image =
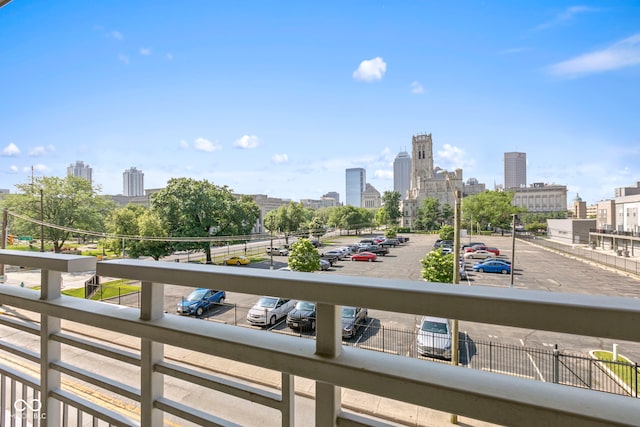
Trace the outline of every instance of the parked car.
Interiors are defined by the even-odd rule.
[[[235,265],[239,266],[242,265],[246,265],[250,263],[250,259],[245,256],[241,255],[242,256],[233,256],[224,260],[224,263],[228,265]]]
[[[500,254],[500,252],[498,248],[496,247],[487,247],[486,250],[495,254],[495,256],[499,256]]]
[[[272,247],[267,247],[265,252],[269,255],[275,255],[286,256],[289,254],[289,250],[286,248],[282,247],[270,248]]]
[[[335,249],[334,249],[323,252],[321,255],[322,258],[330,262],[331,264],[332,265],[340,259],[342,258],[342,251]]]
[[[370,252],[380,256],[380,255],[385,256],[389,253],[389,251],[388,247],[380,246],[373,244],[372,245],[368,245],[361,248],[359,252]]]
[[[295,307],[296,301],[284,298],[266,296],[262,296],[258,301],[249,311],[247,314],[247,321],[253,325],[260,325],[264,326],[271,325],[275,325],[278,321],[284,317]]]
[[[435,250],[439,250],[443,253],[441,254],[452,254],[453,252],[453,248],[449,246],[442,246],[439,248]]]
[[[482,259],[490,257],[494,257],[495,255],[494,253],[484,250],[477,250],[472,252],[468,252],[464,254],[465,259]]]
[[[322,242],[316,239],[312,239],[314,240],[310,240],[310,241],[314,247],[318,248],[318,247],[322,246]]]
[[[315,330],[316,324],[316,305],[314,302],[304,301],[298,301],[295,306],[287,315],[286,323],[288,327],[292,329],[309,330]]]
[[[466,270],[464,267],[461,267],[459,270],[459,278],[462,280],[466,280],[468,278]]]
[[[363,239],[358,242],[364,244],[369,245],[374,244],[374,240],[372,239]]]
[[[395,247],[399,245],[400,244],[398,240],[396,239],[387,239],[377,244],[380,246],[386,246]]]
[[[368,262],[376,261],[377,257],[375,253],[368,252],[364,251],[366,252],[361,252],[357,254],[353,254],[350,259],[353,261],[370,261]]]
[[[439,239],[434,243],[433,248],[438,248],[442,246],[443,245],[451,245],[451,247],[454,243],[453,240],[447,240]]]
[[[318,260],[320,261],[320,265],[319,270],[323,271],[327,271],[331,267],[331,263],[325,259],[320,258],[322,259]]]
[[[198,288],[191,292],[187,297],[182,299],[177,305],[177,313],[184,315],[194,315],[199,317],[203,315],[204,313],[217,304],[223,304],[226,297],[225,291],[202,288]]]
[[[423,316],[421,319],[416,340],[416,347],[419,354],[427,356],[444,358],[451,361],[452,335],[452,323],[451,319],[427,316]]]
[[[410,238],[405,236],[396,236],[396,238],[400,243],[404,243],[408,242]]]
[[[475,264],[474,263],[473,269],[474,271],[481,272],[498,273],[507,274],[511,272],[511,265],[501,261],[491,261]]]
[[[356,336],[358,328],[365,325],[367,321],[368,312],[366,308],[343,306],[342,309],[342,339],[348,339],[353,338]]]
[[[476,245],[480,245],[484,246],[485,244],[482,242],[469,242],[471,243],[463,244],[461,247],[462,251],[466,251],[466,248],[475,246]]]
[[[474,265],[476,264],[483,263],[491,261],[499,261],[504,262],[511,265],[511,261],[506,258],[488,257],[490,258],[486,258],[481,261],[475,262]]]

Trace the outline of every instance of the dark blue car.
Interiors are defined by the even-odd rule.
[[[185,315],[194,315],[200,317],[208,310],[217,304],[223,304],[226,297],[225,291],[220,291],[203,288],[199,288],[191,292],[187,297],[182,299],[177,305],[177,313]]]

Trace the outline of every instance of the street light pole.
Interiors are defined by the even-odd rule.
[[[40,234],[41,252],[44,252],[44,215],[43,194],[43,190],[41,187],[40,192]]]
[[[512,248],[511,253],[512,261],[511,259],[510,280],[510,288],[513,288],[514,282],[514,278],[515,256],[515,226],[516,214],[511,214],[512,216]]]

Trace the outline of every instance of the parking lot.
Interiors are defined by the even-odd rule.
[[[639,279],[567,257],[521,240],[516,240],[514,266],[514,291],[525,289],[578,293],[640,297]],[[551,350],[556,344],[561,351],[585,355],[592,349],[611,349],[614,343],[609,340],[459,321],[460,363],[468,367],[482,369],[486,364],[484,348],[492,344],[527,349],[529,356],[515,361],[512,369],[520,371],[524,368],[514,365],[526,365],[531,377],[546,380],[549,374],[531,354],[535,350]],[[438,236],[432,235],[410,235],[410,242],[391,249],[388,255],[379,257],[375,262],[366,262],[343,260],[338,262],[327,271],[313,274],[349,275],[422,281],[420,261],[430,249]],[[415,347],[415,333],[420,317],[429,313],[406,314],[369,310],[368,322],[352,340],[345,341],[345,345],[357,345],[411,357],[418,357]],[[264,328],[249,325],[246,321],[246,313],[260,296],[234,293],[227,293],[226,303],[211,310],[204,316],[206,320],[229,323],[273,332],[298,334],[313,339],[313,332],[292,331],[282,321],[272,327]],[[511,277],[507,274],[471,272],[470,262],[467,266],[468,279],[458,286],[473,286],[510,287]],[[189,293],[189,289],[177,286],[166,286],[165,301],[167,313],[175,313],[177,302]],[[500,248],[501,254],[511,259],[511,237],[489,236],[473,239]],[[640,360],[640,350],[635,343],[617,342],[620,353],[635,361]],[[343,236],[333,238],[321,250],[357,243],[363,236]],[[246,266],[229,266],[224,268],[270,268],[270,258]],[[274,268],[286,267],[286,256],[274,257]]]

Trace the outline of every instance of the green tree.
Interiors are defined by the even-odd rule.
[[[385,211],[387,220],[389,222],[385,223],[390,226],[397,225],[401,216],[400,205],[401,196],[399,192],[395,191],[385,191],[382,196],[382,209]]]
[[[292,202],[292,200],[289,204],[280,206],[277,210],[269,212],[265,217],[265,227],[272,232],[279,232],[285,234],[285,243],[288,244],[290,236],[297,233],[305,223],[305,210],[302,203]]]
[[[64,245],[72,236],[72,229],[91,231],[100,233],[105,231],[104,220],[114,208],[113,202],[97,195],[92,186],[90,181],[78,177],[68,176],[64,178],[54,177],[39,177],[32,182],[15,185],[21,193],[6,196],[4,205],[8,210],[29,218],[31,220],[17,219],[11,226],[22,233],[34,236],[40,236],[40,225],[34,222],[40,220],[41,215],[44,222],[55,225],[57,227],[44,227],[44,240],[52,241],[55,253],[59,253]]]
[[[373,220],[373,213],[365,208],[359,208],[352,206],[341,206],[333,211],[329,220],[330,225],[347,230],[355,230],[356,235],[362,229],[369,227],[371,227]]]
[[[138,221],[140,216],[148,209],[144,206],[132,204],[129,204],[124,207],[114,209],[106,220],[106,226],[108,233],[123,236],[137,236],[140,234]],[[111,238],[104,245],[118,256],[122,255],[123,248],[128,254],[132,246],[135,242],[133,239]]]
[[[512,206],[513,192],[491,191],[488,190],[473,196],[465,197],[462,202],[462,223],[468,223],[473,222],[473,226],[477,224],[480,228],[485,229],[490,225],[492,227],[511,228],[512,214],[518,214],[524,209]]]
[[[421,204],[418,210],[415,226],[420,230],[436,230],[441,226],[443,219],[442,211],[441,209],[439,200],[433,197],[429,197],[422,200]]]
[[[387,213],[384,209],[381,208],[376,211],[374,218],[374,221],[375,225],[379,227],[384,225],[388,225],[389,221]]]
[[[167,226],[167,234],[171,237],[198,237],[221,236],[237,236],[246,234],[250,232],[259,215],[259,208],[248,196],[238,200],[227,186],[218,186],[206,180],[197,181],[189,178],[173,178],[168,183],[167,187],[151,196],[151,210],[158,215]],[[207,241],[183,244],[175,247],[182,249],[202,249],[205,253],[207,263],[211,263],[211,244]]]
[[[149,256],[157,261],[162,257],[169,255],[173,252],[173,245],[166,240],[162,239],[167,237],[166,225],[162,223],[161,219],[153,212],[146,209],[138,219],[138,234],[143,237],[139,240],[134,241],[129,250],[129,256],[133,258],[137,258],[141,256]]]
[[[443,240],[453,240],[454,238],[455,230],[453,226],[449,225],[443,225],[440,229],[439,233],[439,237]]]
[[[436,249],[426,253],[424,258],[421,260],[422,266],[422,276],[424,280],[430,282],[453,283],[453,269],[455,260],[453,254],[443,254],[441,249]]]
[[[319,217],[315,217],[307,224],[308,230],[310,235],[318,239],[323,235],[325,234],[325,223],[323,223],[321,218]]]
[[[299,239],[291,245],[288,260],[289,267],[294,271],[310,272],[317,271],[320,267],[320,255],[311,242],[307,239]]]

